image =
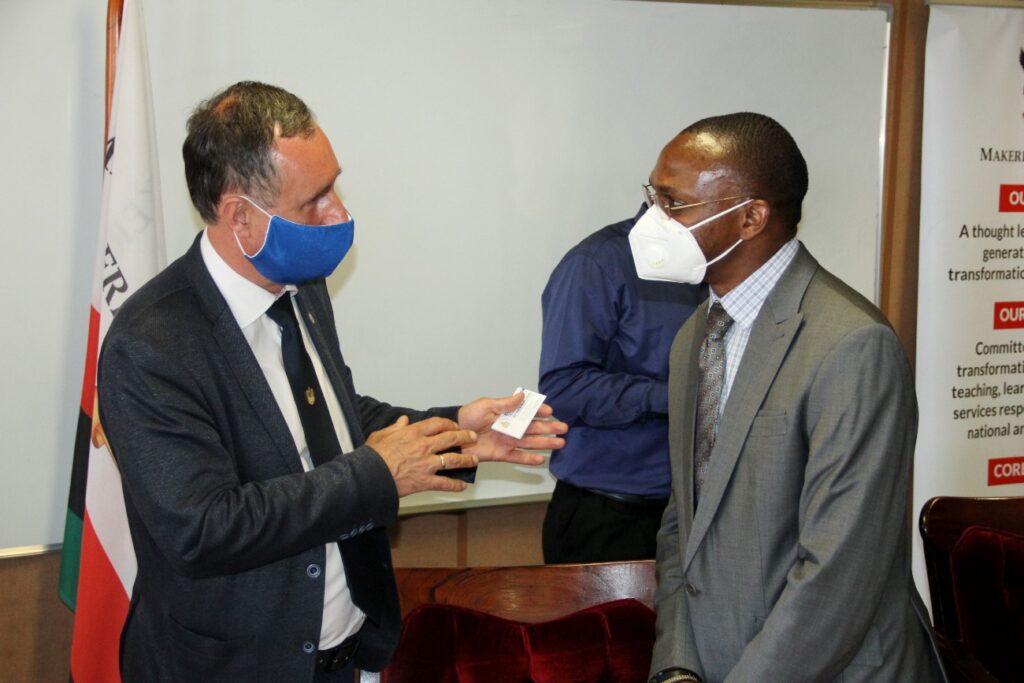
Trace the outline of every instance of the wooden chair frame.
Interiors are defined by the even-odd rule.
[[[567,615],[585,608],[619,599],[634,598],[653,609],[655,582],[654,560],[589,564],[461,568],[397,568],[396,573],[403,617],[417,606],[427,603],[455,605],[522,622],[541,622]]]

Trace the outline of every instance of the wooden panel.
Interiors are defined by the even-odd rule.
[[[541,531],[547,503],[529,504],[475,509],[467,512],[466,523],[466,556],[459,566],[514,566],[544,564],[541,543]]]
[[[925,0],[894,0],[891,21],[889,66],[886,109],[883,190],[880,295],[880,307],[895,329],[912,364],[915,360],[918,272],[921,158],[924,64],[928,11]]]
[[[394,566],[402,567],[520,566],[542,563],[541,532],[546,503],[528,504],[477,508],[455,512],[431,513],[403,516],[390,530]]]
[[[40,555],[0,560],[0,655],[0,679],[7,683],[31,683],[64,682],[68,681],[72,627],[72,614],[58,599],[57,592],[60,557],[59,551],[52,551]]]
[[[460,518],[465,512],[452,512],[448,513],[430,513],[403,517],[389,529],[394,566],[416,566],[427,567],[459,565],[460,525]]]

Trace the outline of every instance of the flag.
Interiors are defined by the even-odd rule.
[[[118,653],[120,634],[127,612],[137,567],[128,528],[119,472],[97,419],[95,379],[98,352],[105,332],[126,298],[160,270],[164,261],[164,240],[150,82],[141,0],[124,0],[119,38],[116,43],[115,77],[103,158],[102,198],[89,322],[88,341],[63,548],[59,595],[75,613],[71,660],[71,679],[77,683],[119,681]],[[110,0],[112,9],[109,15],[115,17],[120,0]]]

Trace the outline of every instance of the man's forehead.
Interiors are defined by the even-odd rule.
[[[674,139],[665,147],[660,156],[651,178],[655,184],[662,183],[669,185],[683,181],[694,186],[704,186],[719,180],[731,178],[732,170],[725,162],[727,155],[727,148],[718,137],[708,134],[683,134]]]
[[[730,146],[727,139],[709,132],[700,132],[696,133],[683,133],[675,137],[664,149],[663,154],[669,162],[683,161],[694,167],[709,168],[723,165],[729,156]]]
[[[276,138],[273,152],[281,184],[281,199],[287,203],[292,201],[303,203],[317,198],[333,186],[340,172],[340,165],[326,136],[320,128],[316,127],[311,134]]]

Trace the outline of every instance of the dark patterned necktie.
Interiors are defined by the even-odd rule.
[[[289,294],[284,294],[268,309],[267,314],[281,329],[281,347],[284,367],[298,411],[310,456],[315,467],[340,454],[341,449],[333,423],[310,357],[305,347]]]
[[[699,355],[698,397],[694,449],[694,495],[695,505],[700,496],[709,466],[711,453],[716,439],[721,397],[723,388],[726,364],[725,349],[725,336],[733,321],[720,304],[716,302],[711,308],[707,320],[707,328]]]

